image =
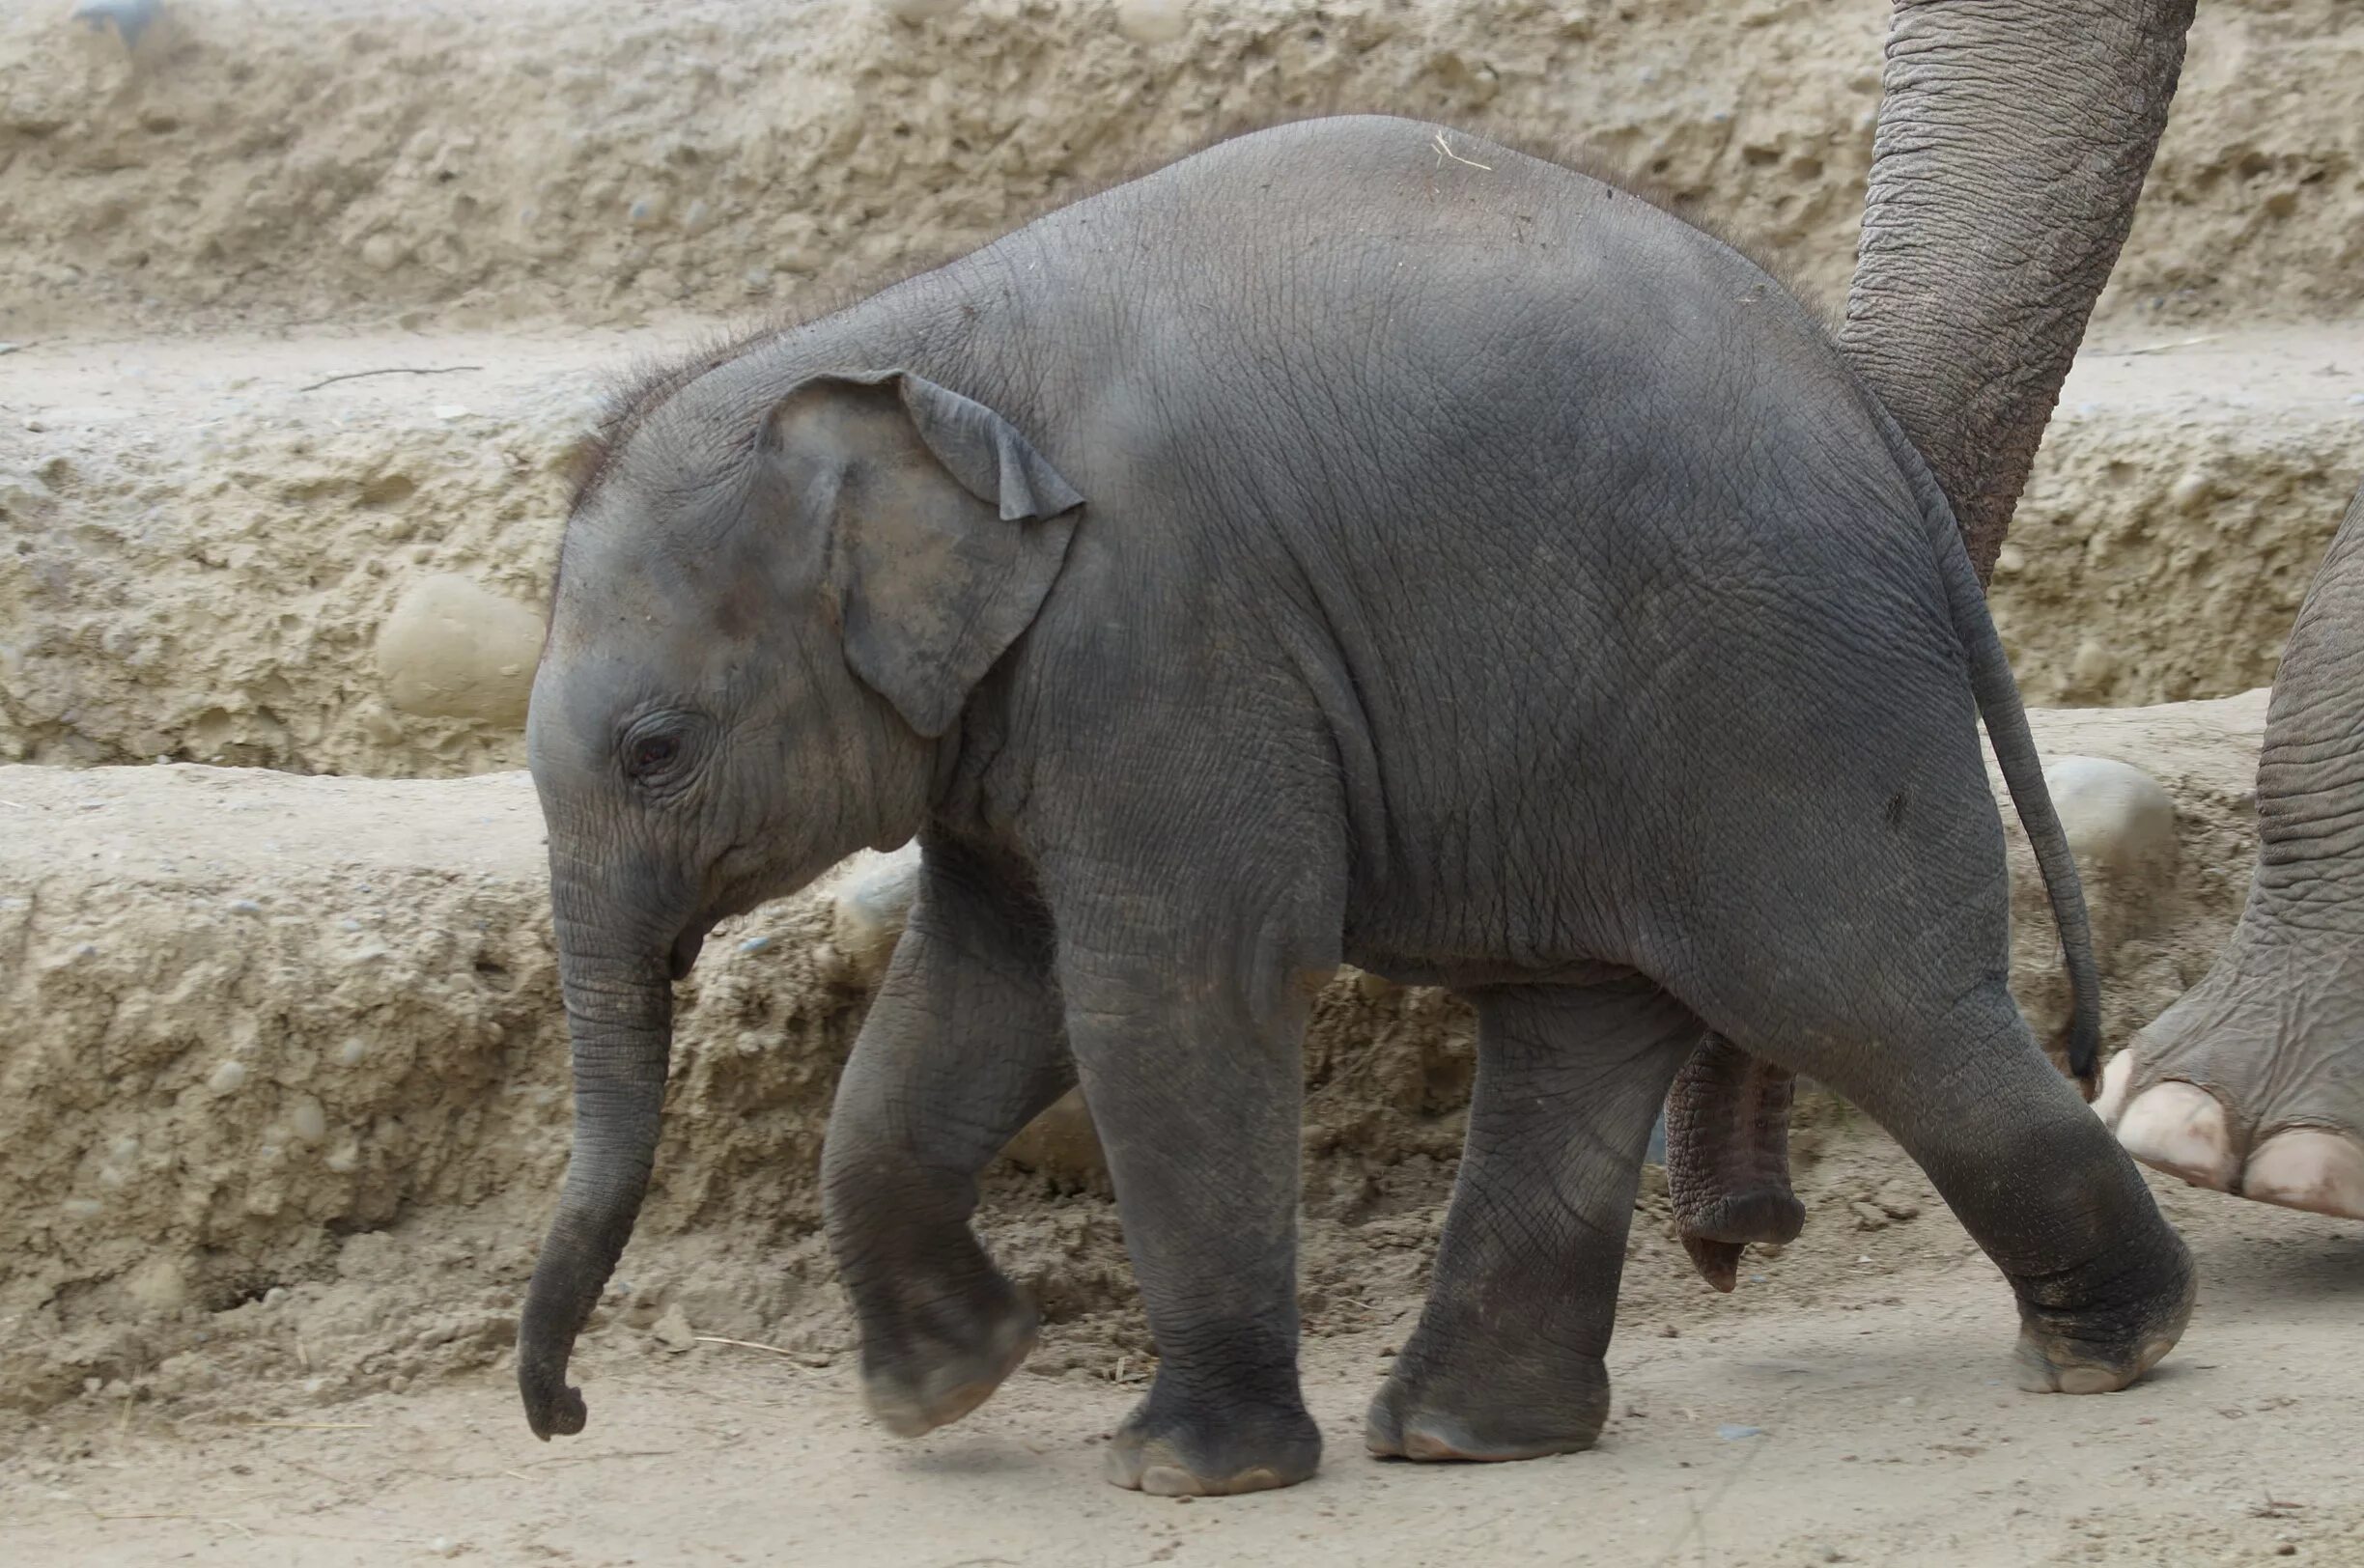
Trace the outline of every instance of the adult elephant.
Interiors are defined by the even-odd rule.
[[[2274,688],[2256,789],[2262,848],[2242,917],[2209,974],[2110,1062],[2098,1106],[2130,1154],[2191,1182],[2284,1206],[2364,1219],[2364,489],[2348,511],[2297,617]]]
[[[2173,98],[2194,8],[2190,0],[1897,0],[1861,250],[1841,339],[1845,353],[1912,437],[1953,503],[1982,579],[1989,575],[2059,391],[2125,236]],[[2300,614],[2276,686],[2258,789],[2263,851],[2242,922],[2211,974],[2112,1061],[2097,1106],[2138,1160],[2206,1185],[2274,1202],[2364,1218],[2364,492],[2359,493]],[[1784,1073],[1711,1037],[1686,1066],[1668,1101],[1669,1177],[1686,1245],[1703,1275],[1730,1290],[1744,1243],[1788,1241],[1804,1218],[1787,1182],[1785,1136],[1791,1085]]]

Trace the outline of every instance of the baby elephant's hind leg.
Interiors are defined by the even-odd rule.
[[[1694,1016],[1654,986],[1638,978],[1601,987],[1509,989],[1478,994],[1478,1060],[1465,1149],[1423,1316],[1367,1414],[1365,1440],[1373,1454],[1421,1460],[1514,1460],[1588,1447],[1606,1419],[1609,1392],[1603,1357],[1611,1336],[1628,1225],[1654,1109],[1703,1027]]]
[[[2189,1252],[2156,1206],[2134,1164],[2039,1049],[2003,982],[1996,978],[1935,1018],[1890,1034],[1895,1050],[1843,1049],[1793,1065],[1832,1083],[1892,1133],[1930,1178],[1954,1213],[2013,1286],[2023,1324],[2017,1351],[2020,1385],[2034,1391],[2102,1392],[2126,1386],[2160,1359],[2179,1338],[2191,1311],[2196,1286]]]

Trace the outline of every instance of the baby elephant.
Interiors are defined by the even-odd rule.
[[[648,382],[623,408],[570,517],[528,734],[546,821],[577,1106],[573,1159],[520,1327],[519,1381],[537,1435],[583,1427],[567,1358],[633,1225],[659,1137],[671,994],[717,920],[796,888],[858,847],[923,843],[914,911],[839,1088],[825,1156],[826,1223],[858,1320],[870,1408],[895,1433],[917,1434],[970,1412],[1028,1354],[1036,1318],[971,1232],[979,1170],[1081,1074],[1161,1356],[1153,1387],[1109,1446],[1111,1479],[1156,1493],[1236,1493],[1308,1478],[1321,1443],[1300,1395],[1295,1278],[1302,1031],[1311,999],[1340,963],[1466,994],[1480,1018],[1469,1138],[1424,1315],[1368,1413],[1369,1450],[1416,1459],[1512,1459],[1584,1447],[1599,1431],[1623,1242],[1653,1110],[1703,1033],[1836,1086],[1900,1138],[2018,1293],[2024,1382],[2075,1392],[2122,1387],[2160,1358],[2186,1321],[2192,1271],[2131,1163],[2039,1050],[2008,992],[2005,847],[1979,751],[1982,713],[2049,879],[2080,996],[2079,1063],[2090,1071],[2095,997],[2080,898],[2003,654],[1948,508],[1919,458],[1791,296],[1743,256],[1624,192],[1552,164],[1395,118],[1308,121],[1224,143],[814,322],[756,336]]]

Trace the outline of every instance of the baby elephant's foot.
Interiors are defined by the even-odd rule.
[[[1546,1370],[1514,1363],[1483,1381],[1407,1364],[1409,1350],[1374,1398],[1366,1415],[1365,1445],[1373,1456],[1420,1461],[1515,1461],[1590,1448],[1606,1419],[1610,1390],[1604,1365],[1597,1357],[1561,1360]]]
[[[2190,1262],[2178,1241],[2172,1255],[2161,1259],[2141,1290],[2102,1307],[2062,1311],[2022,1301],[2022,1326],[2014,1356],[2020,1387],[2033,1392],[2101,1393],[2126,1388],[2158,1362],[2174,1347],[2188,1321],[2197,1294]]]
[[[1207,1406],[1167,1395],[1162,1381],[1112,1438],[1106,1460],[1106,1478],[1118,1486],[1159,1496],[1224,1496],[1287,1487],[1309,1478],[1317,1470],[1322,1446],[1318,1428],[1300,1403],[1233,1409]]]
[[[894,1324],[864,1326],[861,1358],[864,1398],[874,1418],[897,1437],[915,1437],[957,1420],[982,1404],[1027,1358],[1035,1343],[1038,1316],[1033,1306],[998,1272],[971,1292],[939,1301]]]

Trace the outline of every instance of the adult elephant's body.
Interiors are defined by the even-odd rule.
[[[897,1430],[922,1430],[971,1409],[1024,1354],[1032,1319],[970,1234],[975,1172],[1081,1069],[1163,1357],[1155,1388],[1112,1448],[1117,1479],[1161,1490],[1239,1490],[1309,1474],[1319,1443],[1296,1390],[1293,1269],[1299,1032],[1311,993],[1339,962],[1470,992],[1482,1019],[1469,1148],[1426,1315],[1371,1414],[1376,1451],[1512,1458],[1590,1441],[1635,1173],[1653,1108],[1703,1030],[1842,1086],[1900,1135],[2019,1290],[2028,1370],[2040,1386],[2116,1387],[2164,1352],[2188,1308],[2188,1264],[2128,1163],[2037,1050],[2008,994],[2003,848],[1978,752],[1975,691],[2051,869],[2079,965],[2082,910],[1956,525],[1920,460],[1789,295],[1733,251],[1599,182],[1401,120],[1314,122],[1240,139],[1065,210],[834,317],[745,345],[642,392],[571,524],[531,724],[577,1050],[578,1151],[521,1328],[520,1377],[538,1432],[580,1426],[564,1358],[627,1234],[646,1176],[665,1055],[664,982],[718,916],[801,883],[854,848],[924,834],[918,902],[842,1085],[828,1150],[829,1224],[861,1324],[872,1406]]]

